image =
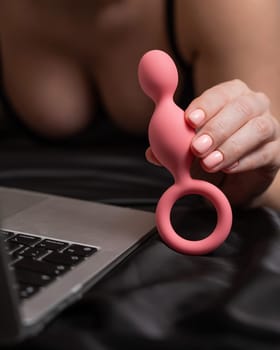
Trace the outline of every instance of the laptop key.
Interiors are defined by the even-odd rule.
[[[68,253],[66,253],[52,252],[43,259],[51,263],[60,264],[64,265],[73,266],[84,260],[84,258],[80,256],[76,255],[72,255]]]
[[[14,233],[9,231],[4,230],[0,230],[0,236],[2,236],[4,240],[4,241],[14,236]]]
[[[21,258],[17,253],[17,251],[14,252],[10,254],[9,255],[9,264],[11,267],[13,263],[14,263]]]
[[[66,253],[73,255],[76,255],[84,257],[87,257],[91,255],[97,251],[97,249],[96,247],[92,247],[83,245],[76,244],[73,244],[63,252]]]
[[[18,251],[17,254],[25,257],[38,258],[48,253],[48,250],[42,248],[32,247],[24,247],[24,248]]]
[[[27,257],[25,257],[20,260],[14,263],[13,266],[16,269],[21,269],[36,272],[53,276],[57,276],[61,275],[67,271],[69,270],[69,266],[66,266],[62,264],[52,264],[45,261],[34,260],[34,259]]]
[[[17,235],[9,239],[8,242],[10,242],[19,243],[24,245],[31,246],[40,241],[42,239],[39,237],[37,237],[29,235],[21,234],[17,234]]]
[[[40,243],[36,245],[36,247],[43,248],[47,250],[61,251],[62,249],[66,248],[69,244],[65,242],[53,240],[51,239],[45,239],[40,242]]]
[[[33,286],[44,286],[51,282],[55,277],[54,276],[50,276],[46,274],[41,274],[36,272],[18,269],[15,269],[16,280],[23,283],[32,285]]]
[[[18,286],[18,294],[21,300],[22,299],[26,299],[32,296],[37,292],[39,291],[39,287],[37,286],[32,285],[28,284],[24,284],[20,283]]]
[[[24,246],[21,244],[8,241],[5,244],[6,249],[8,252],[9,253],[15,252],[16,251],[22,248]]]

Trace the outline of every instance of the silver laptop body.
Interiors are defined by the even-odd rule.
[[[12,268],[8,266],[9,262],[9,257],[5,249],[5,242],[1,241],[0,249],[1,253],[0,268],[0,276],[2,283],[0,295],[0,343],[15,341],[39,331],[46,323],[69,304],[76,300],[106,273],[126,257],[155,231],[154,213],[139,210],[114,206],[21,190],[0,187],[0,226],[1,230],[19,234],[34,235],[43,239],[58,240],[97,248],[96,252],[85,259],[80,263],[55,279],[55,281],[43,287],[33,296],[19,303],[14,286],[15,280]],[[1,326],[4,321],[7,327]],[[7,313],[9,313],[9,323],[7,319]]]

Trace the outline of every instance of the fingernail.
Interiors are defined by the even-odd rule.
[[[208,135],[207,136],[206,134],[199,137],[193,142],[192,147],[199,153],[203,153],[205,152],[212,146],[213,142],[212,138]]]
[[[219,151],[214,151],[204,159],[203,160],[204,165],[208,168],[210,169],[213,168],[219,164],[223,161],[223,154]]]
[[[199,109],[197,109],[195,110],[189,114],[188,119],[189,117],[189,119],[192,123],[193,124],[197,126],[200,125],[205,118],[205,114],[203,110]]]

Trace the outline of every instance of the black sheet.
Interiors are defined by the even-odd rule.
[[[235,210],[233,229],[227,241],[216,251],[206,256],[183,256],[169,249],[156,237],[152,239],[87,293],[84,297],[53,320],[41,334],[12,348],[15,349],[66,349],[174,349],[278,349],[280,345],[280,225],[278,214],[264,209]],[[160,195],[172,180],[167,172],[160,168],[147,164],[144,158],[145,141],[130,143],[119,140],[116,144],[87,142],[64,144],[51,144],[24,137],[2,135],[0,143],[0,185],[34,190],[85,199],[141,208],[153,211]],[[209,208],[204,206],[200,198],[192,197],[175,205],[172,219],[177,230],[190,232],[196,237],[210,229],[215,221],[215,213]]]

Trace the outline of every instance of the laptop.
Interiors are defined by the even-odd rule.
[[[155,232],[154,213],[139,210],[45,194],[17,189],[0,187],[0,278],[1,282],[0,295],[0,344],[17,342],[40,331],[48,322],[67,306],[79,298],[109,271],[118,264]]]

